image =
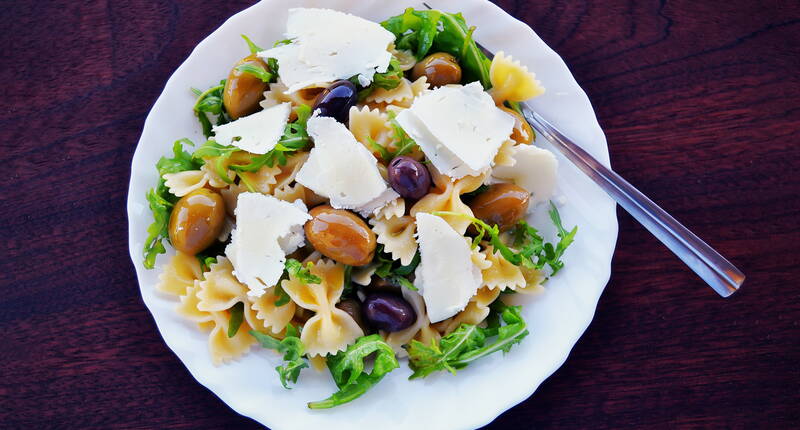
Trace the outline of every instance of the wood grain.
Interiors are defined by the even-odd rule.
[[[592,101],[609,142],[613,167],[743,269],[749,280],[738,294],[727,300],[720,299],[625,213],[620,212],[620,234],[611,279],[592,324],[564,364],[532,397],[499,417],[489,428],[796,428],[800,426],[800,200],[800,3],[793,1],[691,1],[621,0],[607,1],[503,0],[497,4],[535,29],[566,61]],[[7,428],[257,428],[257,423],[236,414],[194,380],[164,344],[140,297],[127,250],[125,206],[130,161],[146,115],[170,75],[200,40],[250,1],[74,1],[5,2],[0,9],[0,75],[7,104],[0,112],[0,163],[11,175],[0,183],[0,232],[6,241],[2,257],[0,309],[0,423]]]

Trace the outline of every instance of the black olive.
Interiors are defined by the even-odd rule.
[[[431,177],[429,172],[423,164],[407,156],[399,156],[392,160],[387,169],[389,182],[394,191],[407,199],[416,200],[420,199],[427,194],[431,185]]]
[[[367,328],[363,321],[361,309],[361,305],[358,300],[354,299],[345,299],[336,304],[336,307],[342,310],[352,317],[355,322],[360,326],[365,333],[368,332]]]
[[[394,332],[402,330],[412,325],[416,321],[417,316],[412,306],[402,297],[398,295],[389,293],[377,292],[367,296],[363,304],[363,314],[368,323],[374,328],[390,332]]]
[[[358,99],[356,86],[351,82],[347,80],[339,80],[332,84],[317,96],[313,110],[319,116],[331,117],[344,124],[348,124],[350,108],[356,104]]]

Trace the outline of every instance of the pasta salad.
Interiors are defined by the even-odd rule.
[[[265,49],[243,35],[250,53],[235,64],[226,79],[203,91],[195,89],[194,112],[208,141],[196,148],[188,138],[174,142],[171,155],[157,161],[158,184],[146,194],[154,218],[143,249],[144,266],[153,270],[158,255],[166,253],[165,240],[176,252],[162,267],[156,290],[177,299],[177,312],[208,334],[210,360],[217,366],[239,358],[257,345],[279,352],[284,360],[276,369],[280,383],[290,389],[304,369],[328,370],[339,389],[328,398],[307,403],[310,409],[330,408],[357,399],[406,359],[414,380],[443,370],[453,373],[498,350],[506,353],[530,333],[518,307],[503,303],[508,294],[536,294],[564,265],[562,257],[578,231],[564,227],[552,199],[558,163],[552,153],[534,145],[535,133],[521,115],[518,104],[545,92],[533,72],[501,51],[490,60],[477,46],[462,15],[414,8],[379,23],[329,9],[299,8],[289,10],[284,39]],[[558,233],[550,242],[524,220],[531,211],[547,211]]]

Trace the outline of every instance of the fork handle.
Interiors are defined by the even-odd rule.
[[[551,124],[525,104],[521,104],[523,114],[532,127],[541,135],[551,141],[560,152],[596,183],[660,241],[664,244],[721,296],[727,297],[736,292],[745,280],[745,275],[726,259],[619,175],[602,164],[563,134]]]

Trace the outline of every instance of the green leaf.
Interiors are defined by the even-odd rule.
[[[405,266],[399,265],[398,261],[392,259],[390,255],[386,254],[382,245],[379,244],[372,262],[377,264],[374,274],[386,280],[395,285],[407,288],[414,291],[418,291],[417,287],[405,277],[414,272],[420,261],[420,255],[418,251],[410,263]]]
[[[536,229],[523,220],[518,223],[511,232],[513,239],[513,245],[520,250],[516,252],[510,248],[501,240],[498,225],[490,225],[474,217],[461,213],[441,211],[431,213],[440,216],[444,215],[460,217],[469,220],[478,232],[473,242],[473,248],[486,236],[496,251],[500,253],[505,259],[515,265],[542,270],[546,264],[551,268],[551,277],[565,266],[561,259],[567,248],[574,240],[577,230],[577,226],[568,232],[562,225],[559,213],[555,206],[551,201],[549,214],[558,231],[559,243],[555,244],[546,242]]]
[[[282,384],[286,389],[290,389],[289,382],[296,383],[301,370],[309,365],[303,357],[305,353],[303,344],[299,337],[299,333],[293,325],[289,324],[286,328],[286,335],[281,341],[266,334],[253,330],[249,332],[264,348],[272,349],[284,354],[283,359],[285,363],[276,367],[276,371]]]
[[[309,269],[313,267],[313,263],[307,262],[305,268],[298,260],[292,259],[287,259],[285,265],[286,271],[293,277],[306,284],[318,284],[322,282],[321,278],[312,274]]]
[[[280,281],[275,285],[274,294],[279,298],[275,301],[274,305],[278,307],[288,304],[291,300],[291,297],[285,291],[282,287]]]
[[[407,348],[410,367],[414,372],[409,379],[423,378],[434,372],[445,370],[455,374],[458,369],[462,369],[474,361],[498,351],[509,352],[512,346],[518,343],[529,334],[525,322],[521,316],[521,306],[507,306],[498,301],[492,305],[492,314],[487,318],[489,325],[485,328],[470,324],[463,324],[450,334],[442,338],[438,343],[434,339],[429,346],[415,340],[411,341]],[[501,318],[505,325],[498,324]]]
[[[381,23],[385,28],[396,35],[396,48],[412,50],[417,58],[421,59],[431,52],[446,52],[455,56],[458,60],[463,72],[463,82],[480,81],[485,89],[490,89],[489,69],[491,62],[478,47],[472,37],[475,28],[467,25],[464,18],[460,13],[456,14],[447,13],[436,10],[415,10],[409,7],[403,14],[392,17]]]
[[[393,56],[388,67],[386,72],[381,73],[377,73],[373,76],[373,80],[370,86],[390,90],[396,88],[401,82],[404,75],[403,71],[400,67],[399,61]]]
[[[244,315],[244,304],[241,302],[237,302],[234,306],[229,309],[230,314],[229,323],[227,334],[228,338],[234,337],[237,333],[243,321]]]
[[[308,407],[312,409],[326,409],[347,403],[361,396],[380,381],[387,374],[400,366],[391,347],[377,334],[359,338],[354,344],[349,346],[346,350],[328,358],[327,363],[333,379],[339,390],[324,400],[308,403]],[[371,372],[367,372],[365,361],[367,357],[374,354],[375,356]]]
[[[179,199],[169,192],[162,175],[169,173],[176,173],[187,170],[194,170],[199,168],[200,164],[194,160],[190,154],[183,149],[183,144],[194,146],[190,139],[181,139],[173,142],[173,157],[161,157],[156,165],[160,180],[157,186],[147,191],[146,196],[154,221],[147,229],[148,236],[145,241],[143,251],[144,260],[143,265],[150,270],[154,267],[157,255],[165,253],[166,249],[162,243],[164,239],[168,239],[168,230],[169,218],[174,204]]]
[[[211,139],[195,151],[192,156],[197,161],[203,161],[204,158],[216,158],[214,166],[215,171],[219,177],[228,183],[233,183],[233,179],[228,176],[227,170],[225,163],[235,152],[239,151],[239,147],[222,145]]]
[[[229,121],[223,102],[223,93],[226,81],[222,80],[218,85],[213,86],[205,91],[200,92],[192,87],[192,91],[197,97],[193,110],[202,126],[203,132],[206,138],[211,137],[213,124],[209,118],[209,114],[215,116],[216,125],[224,124]]]
[[[251,74],[266,83],[274,82],[276,76],[262,67],[254,64],[245,63],[247,64],[241,64],[234,69],[240,72]]]
[[[255,54],[259,52],[264,50],[250,40],[252,39],[247,36],[241,33],[241,37],[244,39],[248,46],[248,48],[251,54]]]

